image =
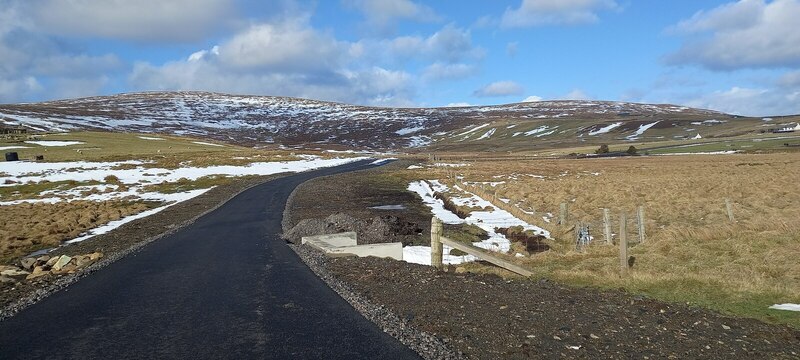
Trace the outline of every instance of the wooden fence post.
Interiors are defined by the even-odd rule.
[[[435,217],[432,217],[431,224],[431,265],[438,269],[441,269],[443,265],[443,247],[440,239],[443,232],[442,221]]]
[[[637,212],[639,240],[640,243],[644,243],[646,238],[645,229],[645,217],[644,206],[639,205],[641,206],[638,206]]]
[[[606,244],[613,245],[612,232],[612,227],[609,209],[605,208],[603,210],[604,233],[604,235],[606,240]]]
[[[735,218],[734,216],[732,204],[729,198],[726,198],[725,201],[726,209],[729,220],[732,223],[736,223]]]
[[[625,213],[621,213],[619,221],[620,221],[619,251],[620,269],[622,275],[626,275],[628,268],[628,257],[627,252],[628,248],[627,239],[627,218]]]
[[[558,221],[559,225],[567,225],[568,217],[568,208],[567,203],[561,203],[560,206],[560,216]]]

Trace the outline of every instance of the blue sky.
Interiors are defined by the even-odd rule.
[[[427,1],[399,0],[256,1],[251,0],[0,0],[0,103],[12,103],[151,90],[203,90],[242,94],[292,96],[378,106],[433,106],[493,104],[552,99],[589,99],[680,104],[756,116],[800,113],[800,32],[795,24],[800,15],[800,0],[680,1],[586,0]]]

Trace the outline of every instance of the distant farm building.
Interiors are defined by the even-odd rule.
[[[796,131],[800,131],[800,123],[799,123],[795,125],[797,126],[788,126],[783,128],[777,129],[773,129],[772,132],[775,133],[792,133]]]

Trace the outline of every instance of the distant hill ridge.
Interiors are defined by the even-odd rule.
[[[278,143],[289,145],[302,144],[338,145],[350,147],[382,149],[399,149],[428,146],[432,143],[486,142],[504,138],[513,141],[530,137],[545,141],[554,139],[579,141],[583,138],[629,137],[640,131],[642,126],[658,121],[661,125],[650,125],[655,130],[670,125],[716,121],[723,124],[740,117],[714,111],[664,104],[645,104],[604,101],[579,101],[575,100],[528,102],[503,105],[435,108],[380,108],[285,97],[233,95],[205,92],[144,92],[33,103],[0,105],[0,120],[7,125],[21,125],[34,130],[51,131],[93,130],[146,132],[196,136],[247,145]],[[475,130],[478,126],[485,127],[487,132]],[[643,133],[634,139],[646,138]]]

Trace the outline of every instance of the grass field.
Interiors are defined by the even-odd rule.
[[[148,134],[92,132],[35,135],[13,140],[0,140],[2,152],[18,152],[20,159],[30,161],[17,163],[6,163],[6,171],[14,171],[14,165],[23,169],[39,167],[49,170],[25,175],[43,180],[26,180],[0,172],[5,179],[0,186],[0,263],[6,263],[36,250],[58,246],[62,241],[74,238],[89,230],[115,220],[183,199],[182,194],[193,190],[206,189],[232,181],[231,176],[207,175],[191,180],[185,177],[161,181],[156,174],[183,169],[225,165],[232,176],[239,176],[236,166],[242,167],[255,163],[301,160],[308,154],[327,159],[333,156],[317,151],[303,151],[302,156],[275,146],[268,149],[254,149],[189,138]],[[126,171],[142,174],[138,180],[123,182],[117,176]],[[89,180],[79,174],[94,171],[104,171],[109,174]],[[38,155],[44,156],[43,160],[31,162]],[[52,174],[58,175],[58,179],[48,180]],[[115,164],[109,171],[101,168]],[[140,194],[151,194],[144,198]]]
[[[670,301],[689,302],[733,314],[800,326],[800,313],[767,309],[773,303],[800,303],[800,231],[800,184],[800,152],[753,155],[703,155],[584,159],[510,160],[472,161],[466,166],[454,168],[428,168],[420,177],[446,179],[450,184],[466,182],[467,188],[488,199],[496,196],[495,205],[511,211],[521,219],[549,230],[556,236],[550,243],[552,250],[516,260],[530,268],[539,275],[578,285],[620,288]],[[602,208],[612,211],[613,231],[617,233],[619,214],[625,212],[629,220],[629,239],[636,239],[635,209],[639,205],[646,207],[646,243],[632,245],[630,253],[636,260],[628,276],[620,276],[617,247],[604,244],[602,232]],[[568,228],[556,225],[561,202],[569,204],[569,226],[579,221],[589,224],[595,243],[585,252],[576,252],[574,235]],[[725,209],[725,198],[732,200],[736,223],[729,223]],[[464,177],[454,181],[453,176]]]

